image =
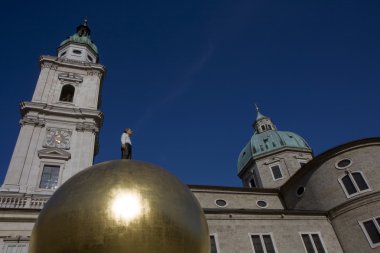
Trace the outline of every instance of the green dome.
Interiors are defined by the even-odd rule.
[[[297,148],[311,150],[310,146],[306,142],[303,138],[296,134],[291,132],[283,131],[279,131],[274,130],[270,131],[267,131],[260,133],[255,132],[251,139],[241,152],[239,156],[237,165],[239,174],[250,160],[260,155],[274,151],[286,147],[293,148]]]
[[[98,53],[98,51],[97,47],[91,40],[89,36],[81,36],[77,34],[74,34],[67,39],[63,41],[60,45],[61,46],[69,42],[73,42],[81,44],[85,44],[89,46],[97,53]]]

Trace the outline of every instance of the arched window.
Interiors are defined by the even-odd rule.
[[[351,197],[356,195],[362,192],[369,191],[371,190],[366,180],[363,175],[361,171],[357,171],[355,172],[346,172],[347,174],[339,179],[340,184],[342,185],[343,189],[347,196],[347,197]]]
[[[62,101],[69,102],[73,102],[73,100],[75,89],[72,85],[66,85],[62,87],[61,95],[59,100]]]

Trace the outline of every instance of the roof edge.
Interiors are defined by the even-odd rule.
[[[273,188],[268,189],[260,188],[251,188],[243,187],[225,186],[221,186],[203,185],[187,185],[190,189],[191,190],[208,190],[225,191],[238,192],[257,193],[273,193],[278,194],[281,192],[277,189]]]
[[[301,215],[318,216],[322,216],[328,218],[328,212],[324,211],[320,211],[298,210],[274,209],[238,209],[218,208],[203,208],[204,213],[207,214],[259,214],[263,214],[284,215]]]

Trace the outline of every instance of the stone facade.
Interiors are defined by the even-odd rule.
[[[92,165],[94,157],[97,151],[97,136],[102,123],[102,114],[98,109],[102,79],[105,69],[101,64],[74,62],[50,56],[42,56],[40,60],[41,70],[33,97],[31,102],[24,102],[20,103],[21,115],[21,129],[5,180],[1,190],[5,191],[32,194],[52,194],[51,189],[47,190],[39,187],[42,171],[45,165],[53,165],[61,167],[58,186],[80,170]],[[73,89],[71,98],[63,98],[65,86]]]
[[[285,148],[283,149],[277,150],[263,155],[257,158],[247,166],[248,168],[243,171],[240,176],[245,187],[250,187],[250,182],[253,176],[258,188],[276,188],[281,186],[294,174],[302,167],[302,164],[308,163],[312,158],[312,153],[301,149],[291,148]],[[271,168],[274,166],[278,166],[282,177],[276,178]]]
[[[77,33],[76,40],[66,40],[58,50],[58,57],[52,56],[40,56],[40,72],[33,96],[31,100],[20,103],[20,131],[4,182],[0,189],[0,252],[22,253],[27,252],[29,238],[34,224],[44,204],[59,186],[79,171],[93,164],[94,157],[98,151],[98,134],[102,125],[103,115],[99,110],[100,104],[100,97],[105,67],[98,63],[98,56],[95,46],[89,42],[89,38],[80,37]],[[77,31],[89,35],[89,28],[85,25],[77,27]],[[81,40],[87,43],[77,43]]]

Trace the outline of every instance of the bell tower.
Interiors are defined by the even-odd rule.
[[[103,116],[99,110],[101,90],[105,67],[98,63],[98,51],[96,45],[92,42],[90,36],[91,32],[86,19],[83,24],[79,25],[74,34],[62,42],[57,50],[57,56],[41,56],[39,61],[40,65],[40,72],[33,96],[31,101],[21,102],[20,107],[21,116],[20,123],[21,128],[4,182],[1,188],[1,192],[46,195],[51,195],[62,183],[81,170],[93,164],[93,160],[98,150],[98,135],[102,124]]]

